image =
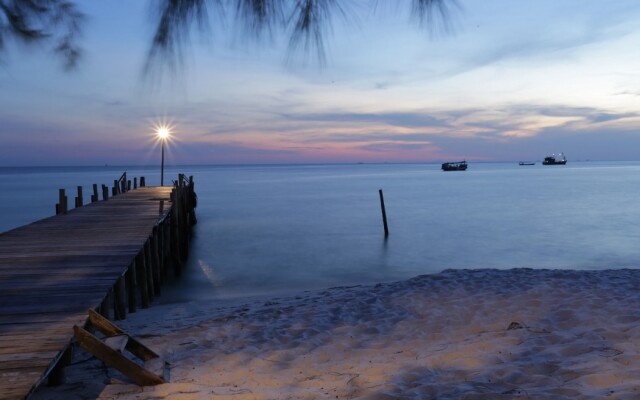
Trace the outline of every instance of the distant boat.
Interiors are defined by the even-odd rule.
[[[535,165],[535,162],[519,162],[519,165],[522,166],[526,166]]]
[[[442,164],[442,170],[445,171],[464,171],[467,169],[467,165],[466,161],[461,161],[459,162],[447,162]]]
[[[548,156],[544,158],[543,165],[564,165],[568,162],[567,161],[563,153],[560,153],[559,158],[555,158],[555,154]]]

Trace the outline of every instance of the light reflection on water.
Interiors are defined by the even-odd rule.
[[[180,171],[194,176],[199,200],[190,260],[182,280],[166,291],[165,299],[178,300],[206,297],[230,297],[401,279],[449,268],[495,267],[574,268],[590,269],[635,266],[640,258],[640,229],[635,226],[640,214],[640,163],[570,163],[566,166],[519,166],[515,163],[503,164],[471,163],[467,172],[441,172],[438,165],[372,165],[185,167],[169,169],[167,177]],[[72,168],[64,171],[33,170],[30,175],[0,169],[0,175],[6,183],[22,186],[25,191],[13,191],[0,200],[3,217],[0,231],[51,215],[59,186],[71,191],[79,184],[106,183],[118,177],[122,168],[112,170]],[[384,189],[390,233],[385,242],[380,213],[378,191]],[[150,186],[157,178],[158,170],[142,168],[128,174],[146,176]]]

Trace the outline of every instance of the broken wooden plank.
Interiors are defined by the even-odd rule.
[[[116,369],[133,380],[137,384],[141,386],[151,386],[164,383],[164,377],[155,374],[147,370],[142,366],[126,357],[121,353],[107,346],[99,339],[79,326],[74,326],[74,332],[76,340],[81,347],[95,356],[110,366]]]

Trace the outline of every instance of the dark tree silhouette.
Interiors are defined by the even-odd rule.
[[[76,8],[72,2],[63,0],[0,0],[0,60],[5,51],[8,40],[13,39],[24,45],[47,44],[54,53],[62,58],[65,68],[70,69],[77,65],[81,52],[77,42],[84,16]]]
[[[146,71],[155,66],[162,66],[174,69],[183,60],[183,48],[189,41],[190,34],[195,28],[202,33],[209,32],[209,24],[214,13],[225,19],[231,19],[242,25],[249,36],[258,38],[267,35],[283,34],[288,36],[290,52],[301,48],[306,51],[315,50],[320,61],[324,61],[324,39],[336,16],[348,20],[353,14],[367,7],[352,7],[355,3],[368,5],[367,14],[378,5],[376,0],[158,0],[153,0],[150,4],[156,27],[147,57]],[[61,56],[67,68],[77,65],[80,49],[77,42],[83,21],[83,16],[71,0],[0,0],[0,56],[2,56],[7,39],[14,39],[23,44],[46,43],[51,46],[54,52]],[[457,6],[457,0],[402,0],[397,6],[409,7],[414,20],[430,29],[439,26],[448,30],[451,10]]]
[[[209,11],[236,19],[238,24],[243,25],[248,36],[258,38],[266,35],[283,34],[289,36],[289,48],[291,52],[301,48],[307,51],[315,50],[319,61],[323,62],[325,58],[324,39],[326,32],[330,30],[334,17],[349,20],[353,13],[364,10],[368,14],[378,6],[378,0],[358,1],[348,0],[183,0],[157,0],[154,5],[158,14],[158,25],[147,58],[147,68],[156,65],[173,67],[181,60],[182,48],[188,41],[191,28],[197,27],[204,32],[208,31],[210,18]],[[445,31],[450,31],[451,11],[459,7],[456,0],[403,0],[397,3],[397,7],[409,7],[411,15],[418,25],[430,29],[441,28]],[[353,7],[354,3],[370,7]]]

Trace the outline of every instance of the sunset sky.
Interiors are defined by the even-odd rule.
[[[144,78],[142,71],[153,30],[147,1],[77,1],[78,7],[88,16],[81,43],[85,53],[77,71],[66,72],[46,48],[23,48],[10,44],[0,56],[0,166],[27,165],[147,165],[157,163],[159,153],[152,126],[165,121],[173,126],[173,138],[167,149],[167,164],[321,163],[326,162],[426,162],[458,159],[496,161],[539,160],[548,154],[563,151],[569,160],[640,160],[640,2],[633,0],[592,1],[574,0],[499,0],[485,1],[459,0],[451,21],[454,33],[433,35],[411,23],[408,7],[393,6],[397,1],[380,1],[376,10],[368,10],[367,1],[351,1],[354,18],[334,21],[332,33],[328,34],[325,66],[302,53],[288,54],[285,36],[257,44],[247,40],[230,20],[219,26],[215,20],[208,41],[195,34],[184,59],[184,67],[174,76],[159,81]]]

